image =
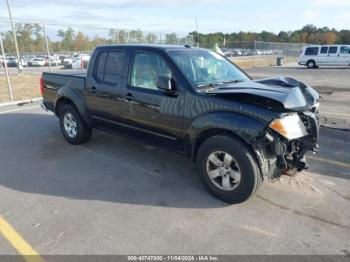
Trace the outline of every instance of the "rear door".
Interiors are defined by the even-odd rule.
[[[90,61],[96,61],[89,70],[85,91],[86,107],[93,123],[97,126],[102,127],[107,125],[110,120],[117,121],[121,120],[121,110],[123,94],[123,87],[125,87],[126,73],[126,69],[125,65],[127,57],[126,50],[120,49],[103,49],[95,51],[94,58]]]
[[[329,58],[328,51],[329,47],[327,46],[323,46],[320,48],[320,52],[317,59],[317,64],[324,64],[329,63]]]
[[[341,45],[340,50],[339,56],[342,64],[346,65],[350,65],[350,46],[342,46]]]
[[[338,46],[330,46],[328,51],[328,55],[329,59],[328,64],[333,65],[338,65],[340,63]]]

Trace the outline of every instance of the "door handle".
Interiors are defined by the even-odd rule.
[[[97,90],[95,86],[92,86],[91,89],[91,93],[96,93]]]
[[[133,100],[133,95],[130,93],[129,92],[126,96],[126,100],[130,102],[131,101]]]

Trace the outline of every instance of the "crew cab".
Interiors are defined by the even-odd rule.
[[[91,137],[93,128],[123,135],[184,154],[196,164],[199,175],[207,189],[216,197],[229,203],[240,203],[252,196],[265,181],[275,181],[284,173],[296,173],[306,168],[305,153],[309,151],[316,152],[319,129],[318,113],[319,95],[313,88],[294,79],[281,77],[254,81],[230,61],[213,51],[185,46],[127,45],[97,46],[92,56],[86,73],[43,73],[40,83],[44,108],[53,112],[58,117],[63,136],[69,143],[76,145],[88,142]]]

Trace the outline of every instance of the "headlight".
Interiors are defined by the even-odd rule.
[[[292,114],[279,119],[275,119],[270,123],[269,127],[277,132],[289,140],[291,140],[299,138],[304,136],[307,135],[307,132],[304,124],[300,118],[297,114]]]

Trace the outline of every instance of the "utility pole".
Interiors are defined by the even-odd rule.
[[[15,29],[15,27],[13,23],[11,10],[10,7],[9,0],[6,0],[7,4],[8,11],[13,35],[15,46],[17,59],[17,63],[18,73],[20,74],[22,70],[21,69],[21,62],[19,52],[17,40]]]
[[[46,48],[48,60],[49,72],[51,72],[51,61],[49,49],[49,43],[47,35],[46,30],[45,24],[43,24],[44,35],[45,35]]]
[[[197,38],[197,48],[199,48],[199,40],[200,42],[199,36],[198,21],[197,17],[195,20],[196,24]]]

